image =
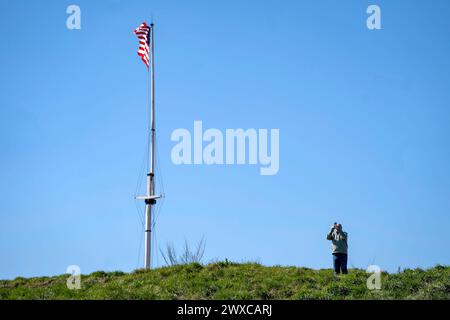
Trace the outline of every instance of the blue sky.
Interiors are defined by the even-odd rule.
[[[0,90],[0,278],[61,274],[70,265],[79,265],[83,274],[98,270],[132,270],[142,266],[142,232],[139,215],[133,199],[146,146],[148,81],[145,67],[136,55],[137,41],[132,30],[153,14],[155,25],[158,154],[166,195],[156,226],[157,249],[172,241],[179,248],[185,239],[194,244],[204,236],[206,243],[205,261],[220,259],[325,268],[331,267],[330,245],[324,237],[333,221],[341,221],[349,235],[349,266],[365,268],[371,263],[394,272],[399,267],[423,267],[450,263],[450,166],[450,103],[449,1],[189,1],[0,1],[1,59]],[[202,120],[205,128],[280,128],[280,172],[274,176],[260,176],[258,166],[175,166],[170,159],[172,131],[178,128],[192,129],[194,120]],[[66,7],[71,4],[79,4],[82,14],[82,30],[66,29]],[[382,30],[368,31],[366,8],[371,3],[382,7]],[[156,265],[162,265],[162,257],[155,257]]]

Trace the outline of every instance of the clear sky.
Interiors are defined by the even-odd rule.
[[[155,26],[158,153],[166,196],[157,221],[156,249],[171,241],[179,248],[185,239],[194,244],[204,236],[206,243],[205,262],[220,259],[325,268],[331,267],[331,251],[325,236],[334,220],[342,223],[349,236],[349,266],[364,268],[373,263],[390,272],[400,267],[423,267],[450,263],[450,31],[450,1],[324,1],[62,1],[0,1],[1,58],[0,63],[0,278],[61,274],[70,265],[79,265],[83,274],[102,269],[131,271],[142,266],[143,233],[134,197],[146,144],[148,89],[146,68],[136,55],[137,41],[132,30],[153,15]],[[202,120],[205,128],[280,128],[280,170],[276,176],[260,176],[258,166],[173,165],[170,156],[172,131],[180,127],[192,130],[194,120]],[[72,3],[81,6],[81,30],[66,29],[66,7]],[[366,8],[370,3],[381,6],[382,30],[368,30]],[[154,258],[157,265],[164,263],[160,256]]]

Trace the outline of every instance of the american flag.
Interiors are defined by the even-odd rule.
[[[146,25],[145,21],[143,23],[139,25],[139,27],[134,30],[134,32],[138,38],[139,40],[139,45],[138,54],[141,58],[144,63],[145,63],[148,69],[149,65],[149,61],[150,41],[150,27]]]

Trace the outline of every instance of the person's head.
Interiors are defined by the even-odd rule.
[[[343,230],[342,229],[342,224],[338,223],[336,225],[336,229],[339,231]]]

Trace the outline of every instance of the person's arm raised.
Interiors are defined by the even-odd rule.
[[[335,228],[333,227],[335,226],[333,226],[327,235],[327,240],[332,240],[333,238],[333,233]]]

